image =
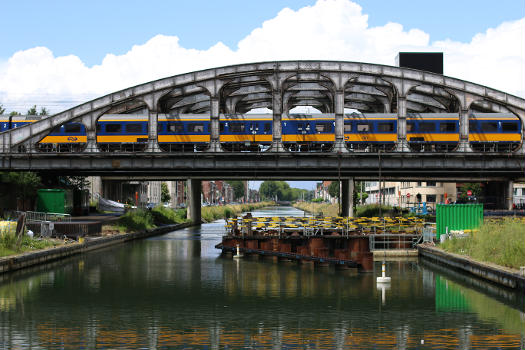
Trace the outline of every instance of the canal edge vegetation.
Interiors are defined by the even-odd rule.
[[[468,237],[453,237],[443,242],[439,246],[443,251],[469,257],[477,261],[496,264],[505,267],[519,270],[521,266],[525,266],[525,246],[524,221],[519,219],[511,218],[504,218],[506,219],[495,221],[487,221],[482,224],[478,230],[473,230]]]

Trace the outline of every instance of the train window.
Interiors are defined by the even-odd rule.
[[[474,121],[469,121],[469,132],[478,132],[478,130],[477,123]]]
[[[225,124],[224,123],[220,123],[219,126],[219,132],[222,133],[223,133],[225,128]]]
[[[184,131],[184,127],[183,123],[168,123],[167,127],[167,131],[169,132],[178,133],[183,133]]]
[[[517,123],[513,123],[503,122],[502,125],[502,131],[505,132],[518,132],[518,125]]]
[[[126,133],[140,133],[144,130],[142,130],[142,125],[139,123],[132,123],[130,124],[126,124],[125,127]]]
[[[496,122],[482,122],[481,125],[481,131],[486,132],[497,132],[498,130],[498,123]]]
[[[327,133],[332,132],[332,124],[330,123],[317,123],[315,127],[316,132],[321,133]]]
[[[302,131],[304,128],[304,123],[298,123],[297,125],[297,129],[298,131]]]
[[[265,123],[264,126],[264,132],[271,132],[271,123]]]
[[[56,134],[61,132],[62,126],[62,125],[58,126],[57,126],[52,129],[51,133]]]
[[[378,123],[377,129],[378,127],[378,132],[393,132],[394,130],[394,123],[392,122],[389,122],[385,123]]]
[[[204,124],[202,123],[189,123],[188,126],[188,132],[199,133],[205,132],[204,131]]]
[[[420,122],[419,125],[419,131],[422,132],[435,132],[436,130],[435,123],[433,122]]]
[[[415,122],[407,122],[406,128],[407,130],[407,132],[414,132],[416,128],[415,126]]]
[[[352,130],[352,124],[350,123],[345,123],[344,126],[344,132],[351,132]]]
[[[358,123],[357,126],[357,132],[361,132],[365,133],[373,131],[372,130],[372,125],[369,123]]]
[[[81,131],[81,125],[76,123],[67,123],[69,124],[65,124],[64,127],[66,133],[80,133]]]
[[[443,122],[441,123],[440,124],[440,132],[455,132],[456,130],[456,124],[452,122]]]
[[[106,132],[110,133],[114,133],[121,132],[121,124],[106,124]]]
[[[230,131],[233,132],[244,132],[245,128],[245,124],[241,123],[230,123]]]

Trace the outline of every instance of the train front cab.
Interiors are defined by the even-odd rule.
[[[292,114],[288,116],[283,116],[282,122],[282,142],[285,149],[292,152],[329,152],[333,147],[335,140],[335,115],[331,114]]]
[[[379,150],[387,152],[394,150],[397,137],[397,115],[388,113],[368,114],[353,113],[351,114],[346,114],[344,120],[344,137],[346,146],[350,151],[357,152],[378,152]]]

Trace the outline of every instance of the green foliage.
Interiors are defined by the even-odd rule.
[[[0,104],[0,115],[5,113],[5,107],[4,109],[2,104]]]
[[[467,194],[468,190],[472,191],[472,197],[480,198],[478,197],[480,197],[482,193],[482,189],[481,184],[477,183],[464,183],[460,188],[458,199],[458,201],[463,202],[464,202],[468,201],[469,197]]]
[[[17,245],[17,238],[15,232],[16,223],[13,224],[11,229],[3,228],[0,232],[0,256],[6,256],[20,253],[35,250],[42,249],[54,246],[58,243],[52,241],[48,239],[32,238],[26,235],[23,236],[21,241],[19,245]]]
[[[265,181],[260,185],[259,192],[262,199],[267,200],[273,200],[277,197],[277,200],[288,201],[293,201],[299,199],[303,196],[308,196],[308,191],[303,189],[291,188],[287,182],[283,181]]]
[[[17,197],[26,198],[31,197],[36,195],[36,191],[41,185],[41,179],[36,173],[30,172],[0,172],[0,181],[10,187],[10,192],[14,194]]]
[[[444,250],[455,253],[469,256],[478,261],[494,263],[503,266],[519,269],[519,267],[525,265],[525,237],[524,233],[525,225],[522,220],[512,218],[508,218],[504,220],[496,222],[487,222],[482,225],[478,232],[472,232],[468,238],[453,238],[444,242],[439,246]]]
[[[154,221],[152,213],[148,210],[140,209],[135,210],[131,210],[127,212],[119,218],[118,222],[118,226],[120,231],[127,232],[132,232],[141,231],[154,228]]]
[[[171,195],[170,195],[167,183],[163,182],[161,184],[161,202],[165,203],[170,201],[171,199]]]
[[[324,202],[323,201],[323,199],[321,198],[315,198],[311,200],[311,202],[316,203]]]
[[[204,222],[211,222],[217,220],[217,219],[233,217],[239,215],[244,212],[248,212],[258,208],[266,207],[275,204],[272,202],[261,202],[257,203],[241,204],[236,205],[214,206],[209,206],[201,208],[201,216]]]
[[[36,105],[34,105],[29,109],[27,110],[26,115],[38,115],[38,113]]]
[[[332,181],[329,186],[328,188],[328,192],[332,198],[338,198],[340,194],[340,188],[339,181]]]
[[[391,216],[393,212],[393,207],[388,205],[371,204],[369,205],[361,206],[357,207],[355,213],[356,217],[375,217],[379,216],[380,209],[381,207],[381,215],[384,216]]]
[[[160,205],[150,210],[153,217],[154,223],[158,225],[177,224],[187,222],[186,215],[186,209],[182,209],[174,210],[170,208],[167,208],[161,205]]]
[[[234,193],[234,199],[236,199],[243,198],[245,195],[245,186],[243,181],[227,181],[228,184],[232,186]]]
[[[22,114],[16,111],[13,111],[9,113],[9,116],[15,116],[20,115]]]

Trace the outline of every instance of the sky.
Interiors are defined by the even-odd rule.
[[[9,112],[13,110],[23,112],[34,103],[56,113],[102,95],[144,82],[191,71],[246,62],[289,59],[315,59],[355,61],[394,65],[398,51],[444,51],[444,71],[446,75],[489,86],[525,98],[525,0],[451,0],[429,1],[407,0],[386,1],[374,0],[276,0],[254,1],[228,0],[219,1],[205,0],[181,1],[96,0],[84,1],[58,0],[3,0],[2,5],[2,29],[0,33],[0,104]]]

